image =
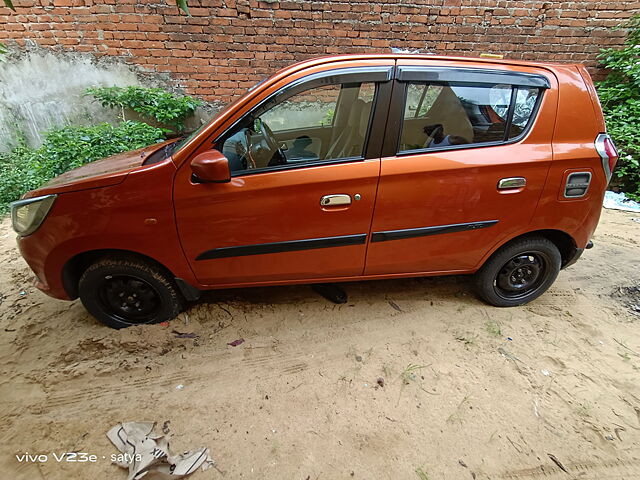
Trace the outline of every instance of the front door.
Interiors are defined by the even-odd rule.
[[[380,181],[365,274],[424,273],[463,272],[473,270],[493,246],[525,229],[531,220],[543,189],[552,157],[551,143],[553,122],[539,120],[554,118],[556,105],[555,89],[549,89],[555,77],[544,70],[528,68],[517,72],[508,66],[489,70],[482,66],[469,68],[467,63],[438,64],[433,61],[398,61],[389,125],[385,142]]]
[[[214,146],[228,158],[232,172],[231,182],[222,184],[193,183],[188,162],[178,171],[174,198],[180,239],[195,274],[201,284],[213,286],[229,286],[362,275],[380,167],[379,152],[372,156],[367,148],[368,133],[375,118],[384,114],[376,104],[380,82],[367,80],[375,77],[328,71],[327,76],[317,75],[301,86],[282,89],[246,115],[216,141]]]

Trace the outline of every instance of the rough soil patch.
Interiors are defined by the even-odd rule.
[[[308,479],[361,478],[376,479],[640,479],[640,317],[634,312],[640,283],[640,225],[631,214],[605,210],[591,250],[574,266],[562,272],[553,289],[528,306],[503,310],[482,305],[471,293],[468,278],[459,277],[347,283],[349,302],[335,306],[305,286],[213,292],[166,327],[159,325],[116,331],[100,326],[79,304],[52,300],[31,287],[31,273],[18,254],[7,219],[0,226],[0,424],[0,468],[4,479],[125,479],[125,472],[108,461],[114,450],[104,433],[119,421],[170,421],[174,451],[208,445],[220,471],[199,472],[190,478]],[[98,455],[96,463],[19,463],[14,454],[77,451]],[[235,347],[226,344],[240,338],[246,341]]]

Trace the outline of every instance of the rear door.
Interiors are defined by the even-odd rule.
[[[531,219],[541,194],[552,158],[551,140],[554,127],[557,89],[555,77],[544,69],[422,60],[399,60],[381,162],[381,175],[365,274],[377,274],[468,271],[477,267],[484,254],[504,238],[524,229]]]
[[[225,132],[213,141],[211,147],[221,151],[229,160],[232,172],[231,183],[207,184],[194,182],[187,161],[176,176],[174,197],[180,239],[197,279],[204,285],[223,286],[300,281],[319,278],[356,276],[362,274],[380,167],[381,134],[370,133],[385,126],[393,68],[392,61],[381,61],[377,67],[351,67],[315,73],[291,83],[283,82],[282,87],[247,113]]]

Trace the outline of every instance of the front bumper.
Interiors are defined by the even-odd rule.
[[[39,242],[33,240],[31,236],[23,237],[17,236],[17,243],[20,253],[34,274],[33,285],[47,295],[53,298],[64,300],[70,300],[70,299],[61,282],[51,282],[45,274],[44,261],[46,257],[46,252],[43,252]]]

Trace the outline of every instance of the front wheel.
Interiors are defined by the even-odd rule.
[[[183,299],[168,275],[157,266],[137,259],[102,259],[88,267],[81,277],[79,283],[79,296],[86,309],[101,322],[109,327],[118,329],[135,325],[156,323],[172,319],[182,310]]]
[[[479,296],[489,304],[500,307],[508,307],[521,305],[529,302],[540,296],[553,284],[560,270],[562,258],[558,248],[550,241],[542,237],[531,237],[518,240],[501,248],[490,258],[476,274],[476,290]]]

